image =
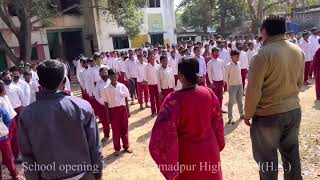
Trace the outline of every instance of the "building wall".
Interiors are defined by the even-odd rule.
[[[157,33],[151,31],[152,29],[150,22],[150,17],[153,15],[161,16],[162,25],[162,29],[157,32],[164,34],[164,43],[175,44],[177,43],[177,39],[175,34],[176,22],[175,18],[174,1],[170,0],[161,0],[160,8],[143,8],[144,14],[144,22],[141,26],[140,34],[136,37],[129,41],[130,48],[134,48],[141,47],[141,45],[145,43],[145,39],[146,40],[151,43],[150,33]],[[116,23],[108,18],[100,12],[96,19],[95,17],[95,21],[97,32],[97,38],[99,46],[99,51],[109,51],[114,50],[113,43],[113,37],[118,36],[122,36],[127,35],[125,31],[122,27],[118,27]]]

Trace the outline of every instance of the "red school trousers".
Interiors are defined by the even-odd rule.
[[[320,100],[320,68],[319,70],[315,70],[315,81],[316,95],[317,100]]]
[[[0,149],[2,156],[2,164],[5,164],[7,167],[10,173],[10,176],[14,178],[17,176],[16,167],[15,168],[14,158],[12,152],[10,141],[10,139],[8,138],[0,142]],[[0,164],[0,179],[2,179],[2,175],[1,166]]]
[[[220,104],[220,108],[222,109],[223,96],[224,90],[224,82],[222,81],[213,81],[214,87],[213,86],[212,90],[215,94],[219,100]]]
[[[143,82],[139,82],[137,83],[138,89],[138,101],[141,106],[143,103],[143,98],[145,103],[147,103],[149,100],[149,93],[148,86],[142,83]]]
[[[96,103],[95,108],[96,108],[95,111],[97,116],[98,116],[103,128],[104,136],[105,137],[110,137],[110,125],[108,113],[105,108],[105,106],[100,104],[99,102],[95,100]]]
[[[125,150],[129,148],[128,125],[128,114],[127,107],[125,106],[119,106],[117,107],[109,108],[111,124],[112,128],[113,142],[115,152],[116,151],[120,151],[121,149],[120,138],[122,141],[123,147]]]
[[[159,96],[158,86],[156,85],[148,85],[150,95],[151,109],[152,114],[154,114],[159,113],[160,109],[160,104],[161,106]]]
[[[245,87],[245,83],[247,78],[248,72],[248,70],[246,69],[241,69],[241,74],[242,78],[243,90]]]
[[[162,103],[167,96],[172,92],[174,92],[174,89],[173,88],[169,88],[167,89],[161,89],[162,93],[163,98],[162,96],[163,99],[161,99],[161,105]]]
[[[18,121],[21,113],[23,109],[23,107],[19,107],[14,109],[15,110],[17,114],[13,120],[9,128],[9,138],[11,143],[11,147],[14,158],[17,159],[19,156],[20,150],[18,142]]]

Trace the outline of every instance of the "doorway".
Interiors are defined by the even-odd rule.
[[[151,40],[151,44],[154,45],[163,45],[164,44],[164,40],[163,33],[159,34],[151,34],[150,36]]]

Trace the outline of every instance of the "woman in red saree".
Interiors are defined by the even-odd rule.
[[[315,76],[315,80],[316,96],[317,100],[320,100],[320,48],[319,48],[316,53],[314,57],[313,65],[314,65]],[[320,44],[320,39],[319,42]]]
[[[166,97],[157,119],[153,128],[149,147],[150,153],[153,159],[166,179],[171,180],[222,180],[222,175],[220,159],[220,153],[223,149],[225,144],[224,137],[224,128],[221,110],[218,99],[209,88],[201,86],[197,86],[198,80],[199,62],[195,59],[187,59],[183,58],[179,63],[178,68],[179,74],[179,78],[183,86],[182,90],[172,93]]]

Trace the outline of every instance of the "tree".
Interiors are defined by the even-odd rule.
[[[5,40],[3,32],[0,33],[0,50],[5,52],[12,62],[17,65],[22,61],[26,62],[26,61],[31,59],[32,44],[31,43],[31,33],[37,25],[44,25],[53,17],[62,15],[68,11],[73,9],[90,8],[95,8],[104,10],[116,21],[118,25],[124,27],[130,37],[133,37],[139,33],[141,25],[143,21],[143,15],[139,8],[145,7],[145,0],[96,0],[97,4],[94,6],[89,7],[78,4],[74,4],[60,11],[58,11],[57,5],[52,2],[60,0],[0,0],[0,19],[5,23],[9,30],[18,40],[20,51],[20,56],[16,55]],[[17,15],[13,19],[12,14]],[[18,23],[14,23],[14,19],[18,21]]]
[[[197,30],[201,30],[206,33],[207,33],[207,31],[208,27],[212,27],[213,23],[213,14],[212,16],[214,5],[214,1],[212,0],[183,0],[179,6],[179,8],[182,12],[180,17],[181,19],[182,24],[187,28],[195,29]]]

